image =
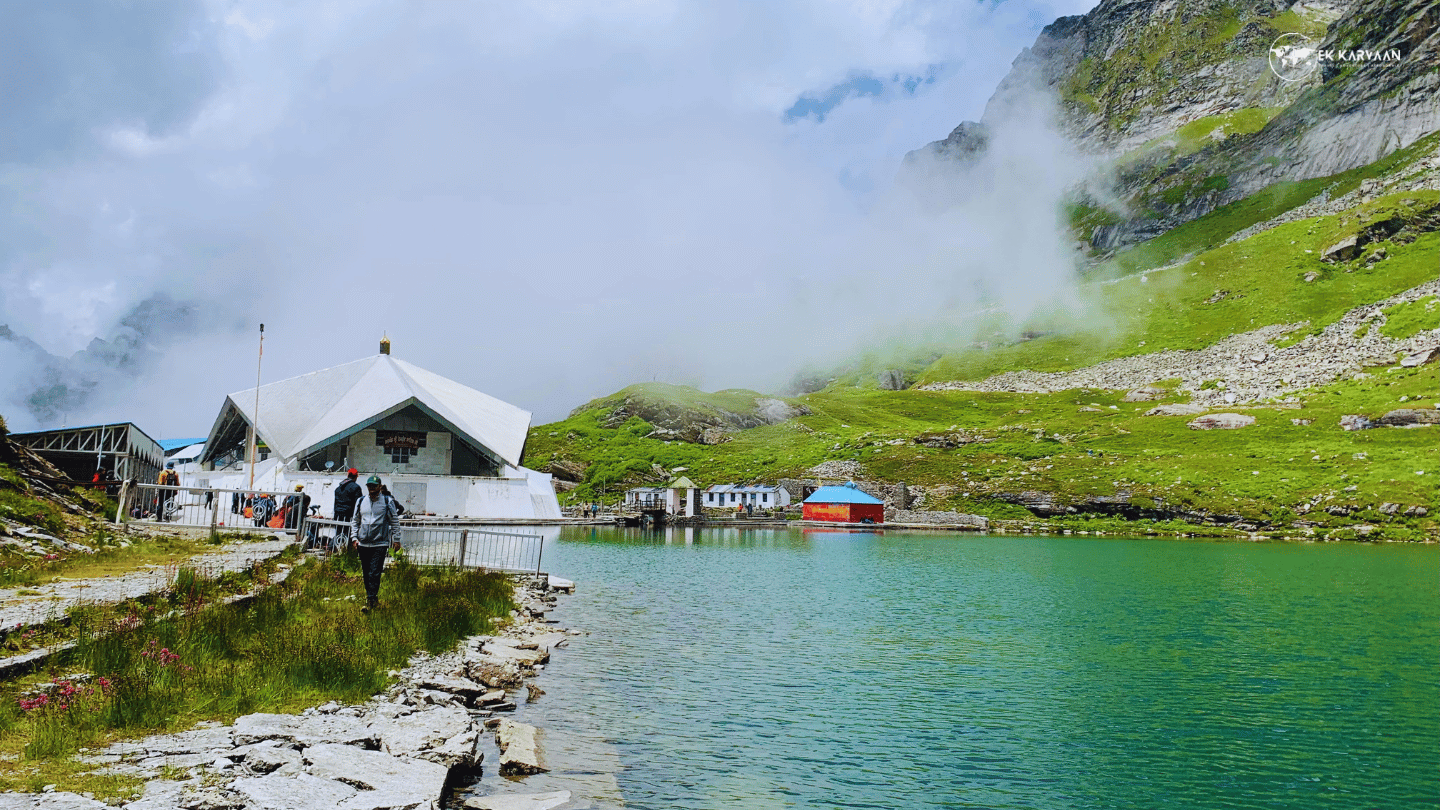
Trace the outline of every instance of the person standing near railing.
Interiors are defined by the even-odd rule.
[[[388,550],[393,547],[399,549],[399,522],[397,505],[394,499],[382,493],[382,485],[379,476],[371,475],[367,480],[366,488],[367,493],[356,505],[351,526],[353,534],[352,543],[358,551],[360,557],[367,600],[362,612],[368,613],[377,607],[380,582]]]
[[[175,497],[175,490],[160,489],[158,493],[158,501],[156,519],[163,522],[169,519],[168,514],[170,510],[170,505]],[[178,486],[180,482],[178,474],[174,469],[174,462],[167,462],[165,470],[160,473],[157,483],[162,486]]]
[[[333,547],[337,551],[345,547],[350,524],[357,502],[365,495],[356,480],[358,476],[358,469],[350,468],[347,472],[347,478],[336,490],[334,494],[334,506],[333,519],[348,524],[344,527],[337,527]]]

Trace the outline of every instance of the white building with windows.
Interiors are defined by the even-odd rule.
[[[531,420],[531,413],[389,355],[389,341],[383,341],[379,355],[259,387],[251,389],[227,396],[201,452],[197,471],[183,479],[187,485],[239,489],[251,488],[246,448],[252,427],[270,455],[254,465],[255,489],[288,492],[301,483],[328,518],[335,489],[352,466],[365,478],[376,473],[410,514],[501,520],[548,520],[562,517],[549,475],[519,466]]]
[[[782,507],[790,505],[790,495],[787,489],[778,486],[757,484],[751,485],[726,484],[712,486],[704,491],[702,502],[703,508],[736,509],[741,505],[748,504],[758,509],[769,509]]]
[[[673,480],[662,487],[636,487],[626,491],[624,502],[625,507],[639,510],[654,509],[664,509],[667,514],[690,517],[700,515],[700,491],[697,485],[687,477],[682,476]]]

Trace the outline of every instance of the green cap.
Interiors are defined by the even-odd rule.
[[[377,475],[370,475],[367,481],[367,484],[374,484],[378,485],[382,483],[380,479]]]

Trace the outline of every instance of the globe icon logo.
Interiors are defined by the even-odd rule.
[[[1303,80],[1311,75],[1319,67],[1318,49],[1311,39],[1299,33],[1286,33],[1277,38],[1269,49],[1269,64],[1272,70],[1282,81],[1291,82]]]

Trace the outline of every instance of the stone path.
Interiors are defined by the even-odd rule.
[[[216,552],[200,555],[170,566],[155,566],[119,576],[77,580],[66,580],[37,586],[13,589],[0,589],[0,626],[10,630],[20,627],[39,624],[64,616],[67,610],[81,604],[112,604],[166,589],[171,585],[180,566],[192,568],[208,577],[214,577],[228,571],[239,571],[276,554],[295,541],[287,538],[247,543],[233,543]],[[21,591],[38,593],[25,595]]]

